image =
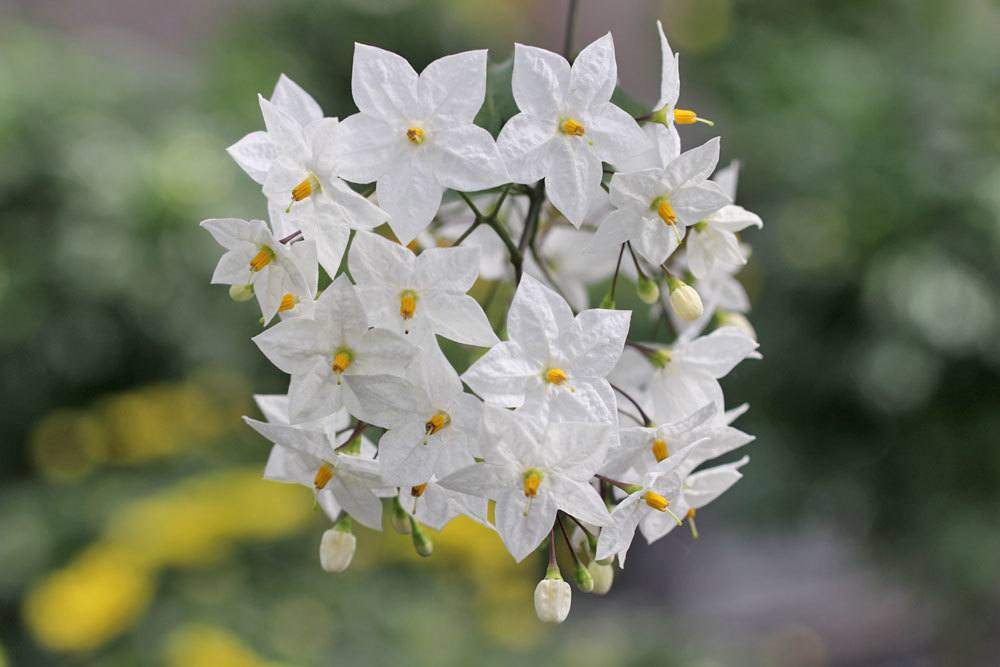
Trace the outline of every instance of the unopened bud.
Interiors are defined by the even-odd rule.
[[[602,595],[606,594],[610,589],[613,583],[614,577],[614,568],[612,564],[595,561],[588,564],[588,569],[593,581],[593,588],[591,592],[595,594]]]
[[[696,290],[686,283],[676,278],[669,278],[668,285],[670,290],[669,299],[672,307],[676,314],[686,321],[693,321],[702,316],[704,309],[701,298]]]
[[[398,496],[392,499],[391,524],[394,530],[401,535],[408,535],[411,533],[410,518],[402,506]]]
[[[583,592],[592,592],[594,588],[595,583],[591,574],[586,566],[578,562],[575,566],[575,570],[574,574],[577,587]]]
[[[244,302],[253,298],[255,294],[253,284],[245,284],[243,285],[235,284],[230,286],[229,291],[229,295],[232,300],[238,302]]]
[[[325,531],[322,536],[320,548],[320,562],[323,569],[328,572],[341,572],[347,569],[351,562],[356,548],[356,537],[348,530],[342,530],[338,525]]]
[[[640,274],[637,284],[637,293],[640,300],[647,304],[651,305],[657,303],[659,299],[660,291],[657,283],[646,276]]]
[[[413,545],[418,555],[425,557],[431,556],[433,552],[433,543],[427,535],[422,527],[411,517],[410,524]]]
[[[615,309],[616,307],[615,301],[611,292],[608,292],[604,297],[600,303],[599,306],[600,309]]]
[[[550,568],[545,578],[538,583],[534,592],[534,602],[536,614],[540,621],[548,623],[562,623],[568,615],[571,605],[572,593],[569,584],[563,580],[557,568]]]
[[[720,311],[716,314],[718,326],[733,326],[747,334],[752,339],[757,340],[757,335],[755,330],[751,323],[743,314],[739,313],[724,311]]]

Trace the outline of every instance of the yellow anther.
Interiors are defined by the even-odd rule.
[[[450,424],[450,417],[447,413],[439,412],[431,416],[425,423],[425,431],[426,435],[434,435]]]
[[[295,186],[292,191],[292,200],[296,202],[304,200],[317,192],[321,189],[319,181],[315,175],[311,174]]]
[[[658,438],[653,441],[651,450],[657,462],[661,462],[669,456],[669,449],[665,440]]]
[[[554,367],[547,369],[544,373],[544,378],[547,383],[557,385],[561,385],[567,381],[567,374],[560,368]]]
[[[714,127],[714,122],[704,118],[699,117],[695,111],[683,109],[674,109],[673,115],[675,124],[685,125],[700,122]]]
[[[274,251],[268,246],[260,246],[258,253],[249,262],[251,272],[259,272],[273,261],[275,257]]]
[[[279,305],[278,310],[279,313],[288,311],[294,308],[298,303],[298,298],[293,294],[289,292],[284,294]]]
[[[417,293],[412,290],[405,290],[400,293],[400,305],[399,309],[400,315],[404,320],[408,320],[413,317],[416,309],[418,297]]]
[[[322,490],[329,482],[333,476],[333,468],[328,464],[325,463],[320,466],[315,475],[314,480],[314,486],[316,490]]]
[[[678,220],[675,212],[666,196],[656,197],[652,204],[651,208],[655,210],[664,223],[670,225],[676,225]]]
[[[339,375],[346,371],[353,361],[354,357],[353,352],[346,348],[340,348],[335,352],[333,360],[331,364],[332,370]]]
[[[559,127],[560,131],[564,134],[572,136],[583,136],[585,133],[585,127],[578,121],[572,118],[568,118],[560,122]]]
[[[643,494],[642,498],[649,507],[661,512],[666,512],[669,502],[665,497],[653,491],[649,490]]]
[[[523,479],[523,487],[524,495],[529,498],[533,498],[537,496],[538,491],[540,484],[544,477],[544,473],[540,470],[536,468],[529,468],[524,472]]]
[[[425,134],[425,131],[419,127],[411,127],[406,130],[406,136],[409,142],[416,145],[423,143]]]
[[[435,246],[438,248],[448,248],[452,246],[453,242],[447,239],[440,238],[435,240]]]
[[[423,483],[411,487],[410,493],[414,498],[418,498],[422,496],[425,491],[427,487],[427,483]]]
[[[693,539],[699,539],[699,534],[697,526],[695,521],[696,511],[695,507],[688,510],[686,516],[691,531]]]
[[[696,508],[691,508],[687,511],[686,516],[686,518],[690,520],[695,519],[696,515]]]
[[[411,251],[416,254],[421,248],[419,241],[416,239],[414,239],[407,243],[405,247]]]

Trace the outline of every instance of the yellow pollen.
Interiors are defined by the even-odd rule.
[[[696,509],[694,508],[690,508],[686,514],[686,518],[690,520],[690,519],[694,519],[696,516]]]
[[[320,185],[318,179],[311,174],[295,186],[292,191],[292,200],[296,202],[301,201],[309,197],[320,189]]]
[[[349,350],[343,348],[336,351],[331,366],[333,371],[338,374],[341,374],[346,371],[353,361],[353,353]]]
[[[411,251],[415,253],[420,249],[420,242],[416,239],[414,239],[407,243],[405,247]]]
[[[423,143],[425,133],[423,129],[419,127],[411,127],[406,130],[406,136],[409,142],[416,145]]]
[[[537,496],[539,487],[544,475],[541,471],[536,468],[530,468],[524,473],[523,480],[523,487],[524,495],[529,498],[533,498]]]
[[[400,316],[405,320],[411,319],[414,315],[416,309],[418,296],[413,290],[404,290],[400,295],[400,309],[399,307]]]
[[[653,491],[647,491],[643,494],[642,498],[648,506],[658,511],[663,512],[667,511],[667,509],[669,502],[665,497]]]
[[[669,450],[665,440],[658,438],[653,441],[651,450],[657,462],[661,462],[669,456]]]
[[[324,488],[333,477],[333,468],[328,464],[324,463],[319,468],[316,473],[314,480],[314,485],[315,489],[320,490]]]
[[[659,197],[656,202],[656,210],[659,216],[665,224],[672,225],[676,225],[677,221],[677,217],[671,205],[666,197]]]
[[[560,122],[559,127],[560,131],[564,134],[572,136],[583,136],[585,133],[585,127],[578,121],[572,118],[568,118]]]
[[[696,112],[692,110],[678,109],[674,109],[674,122],[677,124],[694,124],[698,120]]]
[[[560,368],[554,367],[546,370],[544,376],[545,381],[551,384],[560,385],[566,382],[567,378],[567,374]]]
[[[437,433],[450,423],[450,417],[447,413],[441,412],[436,413],[427,420],[425,424],[425,433],[428,435],[432,435]]]
[[[251,272],[259,272],[274,260],[275,256],[274,251],[267,245],[261,246],[258,252],[250,261],[250,268]]]
[[[284,294],[278,308],[278,312],[285,312],[292,309],[297,305],[298,301],[297,297],[293,294],[289,292]]]
[[[410,493],[412,497],[418,498],[422,496],[425,491],[427,487],[427,483],[423,483],[411,487]]]

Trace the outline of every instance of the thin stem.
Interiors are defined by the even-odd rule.
[[[582,522],[575,517],[564,512],[564,515],[569,517],[584,533],[590,537],[595,537],[582,523]]]
[[[572,45],[578,4],[578,0],[569,0],[569,4],[565,31],[564,36],[563,55],[568,60],[570,56]]]
[[[466,193],[458,191],[458,194],[465,202],[470,208],[474,214],[477,220],[484,218],[483,214],[481,212],[478,207]]]
[[[334,451],[336,451],[346,446],[363,433],[370,424],[360,421],[358,421],[348,438],[340,445],[336,447]]]
[[[558,571],[558,562],[556,557],[555,538],[555,527],[554,525],[550,532],[549,543],[549,564],[548,566],[550,570],[554,567]]]
[[[628,339],[625,343],[626,346],[631,347],[645,354],[656,354],[657,350],[653,348],[637,342],[629,340]]]
[[[520,238],[518,244],[518,249],[523,253],[528,246],[533,241],[541,208],[544,202],[544,182],[540,182],[532,192],[530,204],[525,219],[525,224]]]
[[[473,223],[451,244],[452,248],[458,246],[482,224],[481,219],[477,217]]]
[[[494,230],[504,244],[509,254],[510,260],[514,267],[517,280],[519,282],[522,273],[523,261],[523,254],[515,244],[505,229],[501,226],[497,220],[489,218],[485,218],[482,222]]]
[[[625,244],[629,251],[634,264],[639,276],[645,278],[646,274],[641,267],[630,241],[626,241]]]
[[[615,272],[613,276],[610,292],[611,298],[614,302],[616,288],[621,266],[622,259],[625,248],[625,244],[622,244],[617,261],[616,266]]]
[[[596,474],[593,476],[600,480],[609,484],[617,487],[627,492],[632,492],[631,489],[638,485],[634,485],[619,481],[599,474]]]
[[[555,280],[535,246],[535,244],[531,244],[530,251],[543,276],[550,284],[553,288],[565,301],[570,302],[561,288]]]
[[[618,413],[631,419],[637,424],[641,426],[646,426],[645,422],[640,417],[618,407]]]
[[[556,523],[559,527],[566,544],[572,556],[574,563],[579,568],[581,565],[579,558],[573,546],[562,519],[563,512],[557,514]]]
[[[637,410],[645,423],[646,426],[651,426],[653,423],[647,414],[636,400],[626,392],[615,384],[611,384],[612,389],[620,394],[630,402]]]
[[[487,217],[495,219],[499,213],[502,206],[510,191],[512,184],[508,183],[503,188],[500,195],[487,215]]]
[[[302,230],[297,230],[279,240],[279,243],[286,244],[290,242],[295,239],[302,234]]]

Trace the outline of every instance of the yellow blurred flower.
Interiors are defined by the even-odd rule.
[[[169,639],[166,651],[165,662],[166,667],[278,667],[278,663],[269,662],[260,658],[234,635],[222,629],[205,625],[187,625],[173,633]]]

